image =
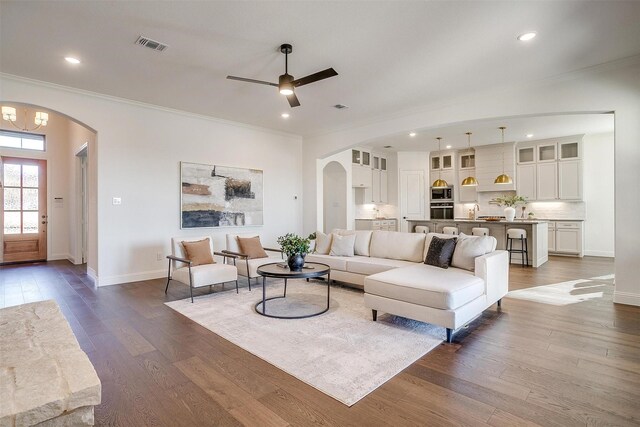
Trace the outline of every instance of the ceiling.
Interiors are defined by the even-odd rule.
[[[574,115],[558,115],[485,120],[456,124],[450,126],[421,130],[414,130],[415,136],[411,137],[408,133],[399,134],[377,139],[366,144],[379,150],[394,151],[438,151],[437,137],[442,137],[442,150],[449,144],[453,150],[469,147],[466,132],[472,132],[471,139],[472,146],[495,144],[501,142],[500,126],[505,126],[505,142],[514,142],[545,139],[572,135],[609,133],[614,131],[614,114],[576,114]]]
[[[447,1],[314,2],[210,1],[4,1],[0,1],[0,71],[7,73],[177,109],[305,135],[318,134],[377,119],[409,109],[496,87],[541,79],[640,53],[640,2],[578,1]],[[284,42],[294,44],[288,70],[297,78],[332,66],[340,75],[295,90],[303,106],[291,109],[276,88],[226,80],[228,74],[275,82],[283,70],[283,57],[277,47]],[[140,34],[165,43],[170,46],[162,54],[133,44]],[[538,37],[527,43],[517,41],[515,36],[530,30],[538,31]],[[82,64],[73,67],[62,59],[69,55],[81,58]],[[338,103],[350,106],[342,111],[331,107]],[[280,118],[282,112],[291,112],[289,120]]]

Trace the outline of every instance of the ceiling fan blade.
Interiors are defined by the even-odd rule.
[[[278,84],[269,82],[252,79],[239,77],[235,76],[229,76],[231,75],[227,76],[227,79],[241,81],[245,82],[254,83],[272,86],[278,87]]]
[[[322,71],[297,79],[292,82],[295,87],[306,85],[311,83],[338,75],[338,74],[333,68],[329,68]]]
[[[287,99],[291,107],[296,107],[301,105],[295,93],[291,94],[293,95],[289,95],[288,94]]]

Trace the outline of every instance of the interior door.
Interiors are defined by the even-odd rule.
[[[2,263],[17,262],[46,260],[47,250],[46,161],[42,160],[6,157],[2,157],[2,182],[1,189],[2,209],[1,221],[3,235],[2,248]]]
[[[401,215],[400,230],[405,232],[410,231],[407,220],[412,219],[425,219],[424,186],[424,171],[419,170],[415,171],[400,171],[400,206]]]

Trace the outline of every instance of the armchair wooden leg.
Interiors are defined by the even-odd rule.
[[[501,305],[502,299],[499,299],[497,302],[497,307],[499,307],[500,309]]]
[[[168,290],[169,283],[171,279],[172,278],[168,277],[166,286],[165,290],[165,294],[167,294]]]
[[[239,293],[238,286],[238,280],[235,280],[236,290],[237,294]]]
[[[194,302],[193,297],[193,287],[191,286],[189,286],[190,290],[190,295],[192,304]]]
[[[373,309],[372,310],[372,315],[373,321],[377,321],[377,310]]]
[[[250,275],[248,263],[249,261],[250,260],[246,259],[247,267],[247,276],[249,291],[251,291],[251,277]]]

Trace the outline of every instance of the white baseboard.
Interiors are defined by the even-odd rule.
[[[167,273],[166,269],[161,269],[163,270],[158,270],[135,273],[121,275],[107,276],[105,277],[101,276],[97,277],[96,283],[98,287],[106,286],[115,285],[139,281],[161,278],[166,278]]]
[[[97,286],[98,281],[98,277],[94,269],[87,267],[87,274],[93,281],[96,286]]]
[[[47,261],[65,260],[69,259],[70,255],[68,254],[51,254],[51,255],[47,257]]]
[[[625,292],[614,291],[613,298],[613,303],[623,304],[627,305],[640,306],[640,294]]]
[[[614,252],[612,251],[599,251],[585,250],[584,253],[585,256],[606,257],[614,258],[615,256]]]

